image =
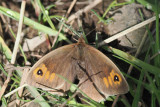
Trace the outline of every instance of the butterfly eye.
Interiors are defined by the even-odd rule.
[[[37,76],[38,75],[42,76],[43,74],[43,72],[40,68],[37,72]]]
[[[116,75],[115,74],[114,79],[115,83],[117,81],[119,81],[119,77]]]

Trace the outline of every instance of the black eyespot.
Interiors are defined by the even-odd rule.
[[[114,77],[114,81],[119,81],[119,78],[116,74]]]
[[[37,72],[37,76],[38,75],[42,76],[43,74],[43,72],[40,68]]]

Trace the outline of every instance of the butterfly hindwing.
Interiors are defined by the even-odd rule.
[[[88,76],[88,81],[92,82],[93,85],[91,86],[90,84],[90,87],[94,87],[99,93],[101,96],[103,96],[98,98],[97,97],[97,101],[102,101],[100,100],[104,99],[102,97],[109,97],[108,96],[120,94],[124,94],[124,93],[128,92],[128,85],[126,81],[121,73],[114,63],[111,60],[98,50],[88,45],[86,45],[83,50],[84,50],[85,58],[85,68],[84,66],[85,71]],[[93,96],[94,95],[89,95],[89,93],[85,93],[89,96]],[[86,90],[84,89],[80,88],[83,90]],[[83,87],[85,86],[80,86]],[[95,97],[97,96],[96,94]],[[85,83],[84,85],[86,85]]]

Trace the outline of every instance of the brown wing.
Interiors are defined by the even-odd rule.
[[[82,85],[80,87],[81,90],[85,92],[88,96],[97,101],[101,101],[105,98],[102,97],[107,97],[112,95],[123,94],[127,92],[128,92],[129,88],[127,83],[123,76],[120,72],[120,71],[112,61],[102,53],[96,49],[88,45],[86,45],[83,50],[85,55],[84,54],[85,58],[84,57],[85,61],[85,72],[87,72],[86,76],[80,80],[86,81],[84,83],[81,81],[82,83]],[[97,93],[97,89],[100,93],[98,94],[94,94],[92,93]],[[92,89],[95,88],[94,90]]]
[[[30,85],[34,86],[38,88],[48,88],[57,89],[65,92],[65,91],[69,90],[70,86],[65,80],[61,78],[57,75],[56,74],[62,75],[63,77],[69,79],[67,80],[73,81],[75,77],[76,73],[75,75],[74,69],[76,69],[72,65],[73,62],[71,57],[74,55],[75,48],[74,44],[70,45],[69,45],[61,47],[55,50],[54,50],[46,55],[41,59],[33,66],[29,72],[29,74],[27,77],[27,83]]]

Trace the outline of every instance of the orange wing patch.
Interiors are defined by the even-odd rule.
[[[55,77],[55,73],[52,73],[50,76],[49,81],[52,82]]]
[[[47,70],[46,66],[44,65],[46,64],[41,64],[40,66],[36,68],[33,72],[33,74],[35,77],[36,78],[42,78],[46,72]]]
[[[111,73],[110,74],[111,77],[114,83],[114,84],[119,85],[120,85],[121,81],[122,81],[122,79],[118,73],[114,73],[116,72],[112,69]]]
[[[46,64],[41,64],[40,66],[36,68],[33,72],[34,77],[38,79],[42,79],[45,78],[43,79],[48,80],[48,78],[50,82],[52,82],[55,76],[55,73],[50,74],[50,71],[48,71],[46,66],[44,65]]]
[[[108,80],[110,85],[113,86],[112,79],[109,75],[108,77]]]
[[[47,71],[45,75],[45,80],[47,80],[48,79],[50,75],[50,71]]]
[[[115,73],[115,72],[112,68],[112,71],[111,71],[109,76],[106,77],[108,78],[104,77],[103,80],[107,88],[109,87],[109,84],[112,88],[113,84],[117,85],[121,85],[120,84],[122,80],[121,76],[117,73]]]
[[[107,78],[105,77],[104,76],[103,80],[107,88],[109,88],[109,84]]]

